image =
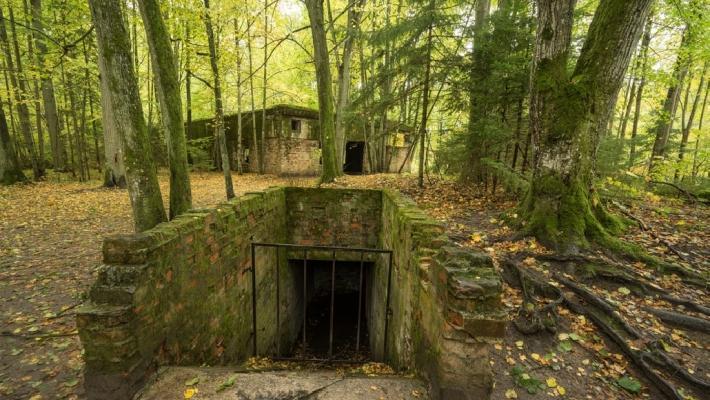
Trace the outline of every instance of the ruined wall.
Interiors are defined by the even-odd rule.
[[[125,399],[130,397],[157,365],[170,364],[186,365],[223,364],[243,359],[251,354],[253,347],[251,343],[251,241],[287,241],[285,198],[285,190],[281,188],[244,196],[209,210],[194,210],[144,233],[107,237],[104,242],[104,264],[100,269],[99,277],[89,293],[89,301],[77,312],[77,324],[85,351],[87,395],[91,398],[110,399]],[[267,353],[275,348],[275,273],[276,255],[274,251],[262,250],[257,252],[257,289],[260,320],[257,325],[260,352]],[[295,338],[296,328],[288,316],[298,305],[282,301],[282,332],[286,338]],[[281,282],[296,281],[290,275],[294,270],[287,267],[285,257],[281,257]],[[282,299],[297,296],[287,293],[295,289],[284,284]]]
[[[393,250],[394,268],[392,275],[390,302],[391,316],[387,344],[387,358],[398,368],[415,370],[427,377],[433,385],[435,398],[448,399],[485,399],[492,387],[492,377],[487,355],[490,342],[504,336],[505,318],[500,305],[501,283],[489,257],[466,249],[454,247],[444,234],[443,226],[426,215],[411,201],[393,191],[383,190],[381,246]],[[386,280],[381,268],[374,284],[382,286]],[[374,315],[376,322],[384,319],[380,316]]]
[[[144,381],[160,364],[209,365],[239,362],[252,355],[251,242],[267,242],[391,249],[393,262],[387,336],[385,330],[389,254],[367,254],[364,261],[374,263],[368,275],[368,326],[374,358],[385,359],[399,369],[417,372],[431,380],[437,398],[448,399],[476,399],[484,397],[492,386],[487,354],[488,344],[503,334],[504,321],[500,306],[501,284],[488,256],[452,246],[441,226],[403,196],[388,190],[276,188],[243,196],[211,209],[193,210],[144,233],[109,237],[104,240],[104,264],[86,302],[77,313],[77,324],[84,349],[86,394],[95,399],[129,399]],[[256,250],[257,324],[258,351],[261,356],[276,353],[276,309],[280,314],[281,349],[286,351],[296,339],[300,328],[302,301],[300,268],[289,267],[288,260],[302,258],[301,253],[264,248]],[[336,260],[360,260],[359,252],[337,251]],[[308,259],[332,259],[333,252],[308,251]],[[275,302],[276,273],[281,284],[280,305]]]

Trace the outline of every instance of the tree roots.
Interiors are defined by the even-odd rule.
[[[631,359],[640,372],[669,399],[680,400],[685,398],[672,382],[659,373],[651,364],[671,376],[705,392],[709,387],[710,383],[694,376],[666,354],[658,339],[649,338],[625,321],[615,305],[596,294],[577,279],[584,278],[600,278],[622,283],[633,288],[635,294],[641,296],[654,295],[661,299],[707,316],[710,308],[689,300],[676,297],[649,281],[647,277],[631,268],[623,265],[606,262],[598,258],[579,255],[566,256],[546,255],[536,257],[550,261],[566,263],[576,277],[558,272],[554,272],[547,276],[533,268],[527,268],[519,260],[529,255],[523,254],[503,261],[503,276],[507,283],[522,290],[524,303],[513,323],[517,330],[524,334],[532,334],[545,330],[555,333],[557,318],[556,307],[563,304],[572,311],[586,316]],[[656,316],[662,321],[706,333],[710,333],[710,321],[700,318],[660,309],[644,307],[646,311]]]

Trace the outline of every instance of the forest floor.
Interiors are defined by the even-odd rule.
[[[100,264],[102,237],[132,230],[130,207],[125,190],[101,188],[99,181],[82,182],[49,182],[0,188],[0,343],[0,398],[17,399],[83,398],[81,346],[76,333],[73,311],[94,279],[95,268]],[[497,380],[492,399],[561,397],[573,399],[663,398],[654,383],[646,378],[623,352],[587,318],[560,305],[557,332],[523,335],[510,323],[504,341],[495,345],[491,362]],[[515,231],[503,221],[515,220],[515,201],[501,193],[493,195],[479,188],[467,187],[445,180],[429,181],[423,190],[417,189],[415,177],[392,175],[346,176],[335,186],[395,188],[410,196],[431,215],[444,223],[450,236],[457,244],[488,253],[501,270],[503,262],[520,254],[522,267],[546,276],[557,264],[542,260],[548,252],[534,240],[516,238]],[[633,225],[623,238],[636,243],[657,256],[706,271],[710,268],[710,208],[646,195],[626,204],[624,211],[642,220],[646,229]],[[691,376],[705,382],[710,381],[710,341],[706,333],[670,326],[646,311],[647,307],[675,309],[657,296],[641,295],[617,282],[597,281],[587,288],[617,307],[619,316],[646,334],[646,341],[653,339]],[[627,263],[629,268],[648,278],[669,293],[707,306],[708,290],[687,285],[674,275],[652,278],[642,263]],[[203,207],[224,201],[223,177],[217,173],[192,174],[194,206]],[[311,186],[316,179],[288,179],[250,175],[233,176],[237,194],[277,185]],[[515,318],[523,301],[521,290],[506,285],[503,300],[511,319]],[[698,399],[708,398],[707,392],[667,374],[666,378],[682,390],[682,394]],[[163,194],[167,193],[167,175],[160,175]]]

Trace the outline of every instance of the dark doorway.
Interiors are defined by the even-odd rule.
[[[348,174],[363,174],[363,167],[365,146],[365,142],[347,142],[345,152],[345,162],[344,166],[343,171]]]
[[[364,361],[370,359],[368,326],[367,321],[366,275],[372,266],[370,262],[363,263],[361,268],[361,262],[336,261],[333,281],[333,261],[309,260],[307,266],[306,293],[304,300],[307,304],[305,321],[306,343],[304,348],[302,332],[292,350],[292,356],[299,359],[323,359],[327,358],[341,360]],[[333,302],[332,315],[332,354],[328,354],[331,347],[330,327],[331,321],[331,301]],[[298,268],[303,264],[303,260],[290,260],[292,267]]]

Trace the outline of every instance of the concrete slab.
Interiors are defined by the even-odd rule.
[[[203,399],[218,400],[379,400],[429,400],[425,384],[421,381],[413,378],[394,375],[380,376],[347,375],[341,370],[302,370],[245,372],[244,370],[239,371],[234,368],[200,367],[170,367],[162,370],[157,380],[152,384],[139,396],[139,400]]]

